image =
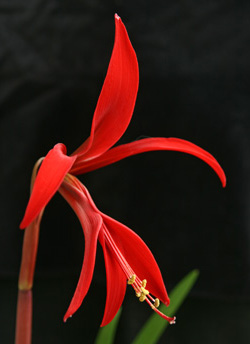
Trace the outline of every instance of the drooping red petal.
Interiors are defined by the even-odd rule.
[[[105,224],[113,239],[120,250],[123,254],[125,258],[136,274],[141,280],[146,279],[147,281],[147,288],[153,295],[157,297],[163,302],[167,305],[169,304],[169,299],[162,277],[160,270],[157,264],[153,255],[147,246],[139,236],[134,232],[126,226],[102,213],[102,217]]]
[[[115,316],[121,306],[125,295],[126,289],[126,277],[114,256],[114,253],[107,244],[103,235],[103,233],[99,233],[99,240],[102,246],[104,255],[106,271],[107,287],[107,293],[105,309],[103,319],[100,327],[107,325]]]
[[[110,234],[115,243],[128,263],[140,279],[148,279],[147,289],[154,295],[167,305],[169,304],[169,299],[162,277],[160,270],[153,255],[147,246],[139,236],[129,228],[98,210],[93,201],[87,189],[83,184],[80,183],[76,186],[81,189],[86,196],[93,209],[101,215],[104,223],[104,227]],[[107,277],[107,282],[109,286],[107,284],[107,301],[102,326],[105,324],[107,319],[112,320],[119,308],[119,306],[122,302],[124,295],[122,287],[123,280],[127,280],[121,275],[125,276],[116,260],[115,254],[108,250],[108,245],[104,240],[103,233],[99,233],[99,238],[100,242],[104,248],[104,253],[106,268],[110,278]],[[112,305],[111,303],[112,293],[118,293],[112,296],[117,300]],[[118,277],[111,280],[111,276],[117,274]],[[114,287],[122,289],[114,291]],[[109,305],[112,309],[109,310]],[[108,300],[108,293],[110,298]],[[116,264],[113,267],[112,264]]]
[[[20,228],[23,229],[27,227],[38,215],[41,211],[47,204],[53,196],[60,186],[65,176],[68,172],[72,166],[76,158],[77,157],[70,157],[66,155],[66,148],[63,144],[59,143],[51,150],[49,152],[43,161],[37,175],[31,195],[26,209],[24,217],[20,225]]]
[[[115,15],[115,26],[116,26],[114,46],[107,73],[95,111],[93,119],[90,137],[72,154],[82,155],[82,159],[90,159],[102,154],[115,144],[125,131],[132,117],[138,89],[139,78],[138,65],[136,55],[130,41],[125,27],[118,15]]]
[[[188,141],[176,138],[146,138],[126,144],[115,147],[109,150],[105,153],[99,157],[95,159],[87,161],[82,161],[81,158],[76,161],[71,171],[72,174],[79,174],[88,172],[105,166],[116,162],[130,156],[149,151],[161,150],[165,150],[178,151],[190,154],[195,156],[206,162],[217,174],[220,179],[224,188],[226,184],[226,179],[225,174],[223,170],[215,158],[209,153],[198,146]]]
[[[75,212],[80,222],[83,229],[85,240],[85,245],[84,258],[82,268],[78,282],[75,292],[68,309],[64,317],[64,321],[71,317],[81,305],[89,289],[93,274],[96,254],[97,240],[102,223],[102,219],[100,215],[96,212],[93,209],[85,195],[74,187],[74,183],[69,182],[66,178],[59,190],[61,194],[67,201]]]

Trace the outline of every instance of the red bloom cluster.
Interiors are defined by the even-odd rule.
[[[107,295],[106,306],[102,326],[108,324],[116,314],[124,298],[126,287],[126,281],[133,286],[140,301],[146,301],[154,310],[171,323],[175,322],[173,318],[168,317],[158,311],[159,299],[165,304],[169,305],[169,300],[159,268],[150,250],[137,234],[122,224],[104,214],[97,209],[87,190],[74,175],[88,172],[99,168],[133,155],[148,151],[159,150],[171,150],[184,152],[200,158],[213,168],[221,180],[223,187],[226,183],[225,175],[219,164],[212,155],[199,147],[187,141],[175,138],[151,138],[143,139],[111,148],[124,133],[132,117],[138,89],[139,78],[137,58],[129,39],[124,25],[119,17],[115,15],[116,32],[114,46],[106,77],[98,101],[93,118],[90,136],[71,156],[66,156],[66,147],[60,143],[54,146],[44,158],[37,175],[27,208],[20,228],[25,228],[38,218],[43,210],[55,193],[59,191],[73,209],[78,217],[83,229],[85,240],[85,248],[83,266],[75,293],[64,318],[65,321],[70,316],[79,308],[89,288],[92,278],[95,261],[97,240],[101,243],[104,252],[107,280]],[[151,296],[151,292],[155,297]]]

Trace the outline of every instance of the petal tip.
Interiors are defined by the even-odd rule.
[[[222,187],[225,188],[227,183],[226,176],[224,176],[224,178],[222,180]]]
[[[219,171],[216,171],[217,174],[221,182],[223,188],[225,188],[227,183],[227,179],[224,171],[219,164]]]
[[[19,226],[20,229],[23,230],[28,227],[28,226],[31,222],[32,221],[28,221],[26,216],[24,216]]]
[[[107,324],[102,321],[101,325],[99,326],[102,327],[103,327],[107,325]]]
[[[66,313],[63,319],[64,323],[66,323],[69,318],[72,318],[72,315],[69,315]]]
[[[22,220],[19,226],[20,229],[23,230],[29,226],[33,221],[39,213],[40,212],[33,214],[35,213],[30,213],[29,211],[27,215],[27,211],[26,211]]]
[[[19,226],[19,229],[24,230],[27,226],[24,225],[22,221]]]
[[[164,303],[164,304],[168,307],[170,303],[170,299],[168,297]]]
[[[117,21],[121,20],[121,19],[117,13],[116,12],[114,16],[115,20],[119,20]]]

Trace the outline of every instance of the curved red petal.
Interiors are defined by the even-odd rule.
[[[76,158],[77,157],[70,157],[66,155],[66,148],[63,144],[59,143],[51,150],[49,152],[43,161],[37,175],[31,195],[26,209],[24,217],[20,225],[21,230],[22,229],[28,226],[38,215],[47,204],[53,196],[60,186],[65,176],[71,168]]]
[[[115,26],[116,26],[114,47],[105,80],[98,101],[93,118],[90,137],[72,154],[82,155],[82,159],[91,159],[102,154],[115,144],[125,131],[132,117],[138,89],[139,77],[138,64],[136,55],[130,41],[125,27],[120,18],[115,14]]]
[[[134,232],[126,226],[102,213],[103,222],[104,222],[113,239],[120,250],[123,254],[125,258],[136,274],[141,280],[146,279],[147,281],[147,289],[154,295],[167,305],[169,304],[169,299],[162,277],[160,270],[152,253],[147,246],[139,236]]]
[[[126,289],[126,277],[120,266],[116,260],[113,253],[110,248],[106,243],[103,235],[99,234],[99,240],[102,246],[104,255],[106,271],[107,289],[107,293],[105,309],[103,319],[100,327],[105,326],[112,321],[122,304],[125,295]]]
[[[67,311],[64,317],[64,321],[71,317],[81,305],[89,289],[92,279],[94,269],[96,253],[97,244],[97,240],[102,224],[102,218],[98,213],[94,211],[86,196],[84,195],[82,191],[77,189],[74,184],[66,178],[59,190],[61,194],[66,200],[72,208],[76,214],[80,222],[83,229],[85,239],[85,243],[84,258],[82,267],[80,275],[75,292],[72,299]]]
[[[206,162],[217,174],[220,179],[224,188],[226,184],[226,178],[225,174],[223,170],[215,158],[209,153],[198,146],[188,141],[176,138],[146,138],[148,139],[143,139],[126,144],[115,147],[109,150],[98,158],[88,161],[76,160],[76,162],[71,170],[71,174],[79,174],[88,172],[108,165],[116,162],[130,156],[145,152],[159,150],[165,150],[178,151],[190,154],[195,156]]]

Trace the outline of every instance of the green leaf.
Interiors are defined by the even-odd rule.
[[[119,322],[119,320],[121,313],[122,308],[120,308],[115,317],[109,324],[105,326],[100,328],[97,335],[95,342],[95,344],[113,344],[116,332],[117,327]]]
[[[195,283],[197,279],[199,274],[199,270],[193,270],[180,281],[177,285],[171,292],[169,296],[171,301],[169,306],[167,308],[164,304],[160,305],[159,310],[165,314],[169,316],[174,316],[176,312],[179,308],[185,299]],[[168,322],[155,313],[153,313],[145,324],[132,343],[133,344],[155,344],[159,339],[169,324]]]

